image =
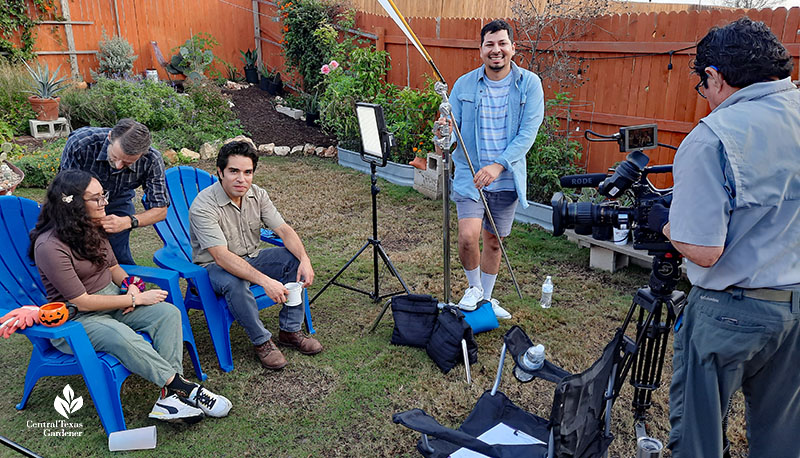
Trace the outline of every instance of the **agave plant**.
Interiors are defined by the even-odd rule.
[[[61,66],[60,64],[52,74],[47,63],[43,67],[37,62],[35,70],[27,62],[23,62],[30,74],[32,80],[31,82],[32,90],[26,91],[39,98],[46,99],[56,98],[56,94],[65,88],[67,77],[65,76],[60,78],[57,76]]]

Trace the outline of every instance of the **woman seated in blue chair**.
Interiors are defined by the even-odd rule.
[[[165,421],[195,423],[205,416],[222,417],[227,415],[232,405],[228,399],[182,377],[182,359],[183,350],[181,316],[177,307],[165,302],[167,292],[159,289],[142,291],[132,284],[124,294],[120,287],[129,275],[118,265],[106,235],[99,221],[104,217],[108,195],[97,179],[82,170],[66,170],[59,173],[50,185],[36,225],[30,234],[30,258],[34,260],[46,289],[48,301],[66,302],[70,310],[70,318],[82,324],[94,349],[106,352],[117,358],[128,370],[162,387],[161,393],[148,417]],[[73,353],[64,339],[55,339],[52,344],[65,353]],[[145,332],[153,340],[151,344],[136,332]]]

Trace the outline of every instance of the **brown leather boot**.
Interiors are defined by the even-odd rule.
[[[253,346],[256,354],[260,360],[263,367],[272,370],[278,370],[286,366],[287,362],[280,350],[276,346],[271,339],[263,344]]]
[[[281,330],[278,337],[278,345],[296,348],[303,354],[308,355],[313,355],[321,352],[323,348],[319,341],[313,338],[304,335],[302,331],[292,332],[288,332]]]

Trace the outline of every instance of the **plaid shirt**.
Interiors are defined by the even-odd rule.
[[[126,200],[132,199],[136,188],[143,186],[146,197],[147,208],[169,206],[169,199],[166,191],[165,174],[165,166],[160,152],[151,147],[133,165],[116,170],[108,160],[107,150],[110,143],[108,139],[110,128],[85,127],[74,131],[69,136],[61,157],[60,169],[80,169],[90,173],[99,180],[105,190],[109,192],[111,201]]]

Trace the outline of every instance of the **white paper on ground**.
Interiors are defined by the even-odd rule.
[[[523,432],[509,426],[501,422],[485,432],[477,438],[488,444],[517,445],[526,445],[545,444],[545,443]],[[449,455],[453,458],[489,458],[482,454],[465,448],[462,448]]]

